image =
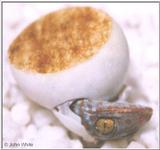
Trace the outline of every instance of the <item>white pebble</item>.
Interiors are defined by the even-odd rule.
[[[140,143],[133,141],[128,145],[127,149],[129,149],[132,148],[130,149],[137,148],[145,148],[145,146]]]
[[[71,148],[76,149],[83,148],[83,146],[81,142],[79,141],[81,140],[73,140],[69,143],[71,144]]]
[[[4,103],[3,101],[4,106],[7,106],[5,107],[10,108],[14,106],[15,104],[20,103],[25,101],[26,99],[20,92],[16,87],[17,86],[11,85],[10,86],[10,87],[8,91],[4,94]]]
[[[53,121],[54,120],[53,117],[52,112],[51,114],[48,110],[42,109],[37,110],[35,113],[34,111],[32,118],[33,116],[33,121],[34,123],[38,128],[44,126],[51,124]]]
[[[4,142],[14,142],[16,139],[17,138],[21,135],[21,128],[19,128],[19,126],[12,121],[14,120],[12,120],[10,111],[4,107],[3,108],[3,126],[4,126],[3,130],[4,128],[3,132],[3,136]]]
[[[27,140],[33,141],[36,137],[38,131],[37,130],[36,126],[34,124],[30,124],[26,129],[24,132],[23,137],[26,141]]]
[[[34,148],[64,148],[69,147],[69,142],[67,138],[66,133],[64,129],[57,126],[45,126],[43,127],[39,130],[34,143]]]
[[[150,131],[146,131],[141,134],[139,138],[139,141],[144,144],[147,148],[158,148],[158,141],[156,139],[156,133],[157,135],[156,130],[148,130]]]
[[[31,117],[29,113],[29,107],[28,103],[19,103],[21,104],[16,104],[12,107],[11,114],[13,121],[19,125],[25,125],[30,122]]]
[[[40,131],[40,135],[48,135],[48,137],[52,137],[52,139],[60,139],[61,137],[65,137],[66,136],[66,132],[63,128],[56,126],[44,126]]]

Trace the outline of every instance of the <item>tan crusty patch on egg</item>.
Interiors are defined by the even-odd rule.
[[[9,58],[10,62],[20,69],[24,70],[28,70],[41,73],[57,72],[71,67],[84,61],[88,59],[92,56],[97,53],[100,47],[106,42],[109,37],[111,30],[112,23],[110,17],[104,13],[98,10],[88,7],[74,7],[60,10],[49,14],[45,16],[34,22],[23,31],[14,41],[11,45],[9,49]]]

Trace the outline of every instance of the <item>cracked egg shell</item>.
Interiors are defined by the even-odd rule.
[[[42,17],[34,22],[22,31],[18,37],[14,40],[10,46],[8,54],[12,72],[17,82],[24,93],[24,94],[37,103],[47,108],[52,108],[59,104],[71,99],[82,97],[93,98],[102,98],[104,97],[108,100],[115,96],[122,86],[126,73],[129,61],[128,46],[124,35],[119,25],[105,12],[89,7],[72,7],[56,11]]]

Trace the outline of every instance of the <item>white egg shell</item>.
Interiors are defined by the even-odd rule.
[[[47,73],[43,74],[39,73],[35,73],[18,69],[12,65],[11,66],[14,76],[23,92],[31,99],[41,105],[50,109],[68,100],[75,98],[83,97],[92,98],[104,98],[109,99],[115,95],[116,95],[120,88],[122,84],[127,70],[129,59],[128,46],[124,35],[118,24],[113,20],[112,32],[108,40],[99,51],[99,52],[89,59],[88,60],[73,67],[56,73]]]

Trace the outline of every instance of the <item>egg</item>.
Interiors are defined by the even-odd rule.
[[[53,12],[41,17],[24,29],[12,43],[9,48],[8,55],[10,66],[13,74],[19,86],[25,95],[37,103],[49,109],[51,109],[60,104],[68,100],[81,97],[94,98],[104,98],[108,100],[112,99],[120,90],[123,84],[127,71],[129,60],[129,55],[127,41],[120,27],[113,18],[108,15],[107,13],[97,9],[89,7],[69,7]]]

